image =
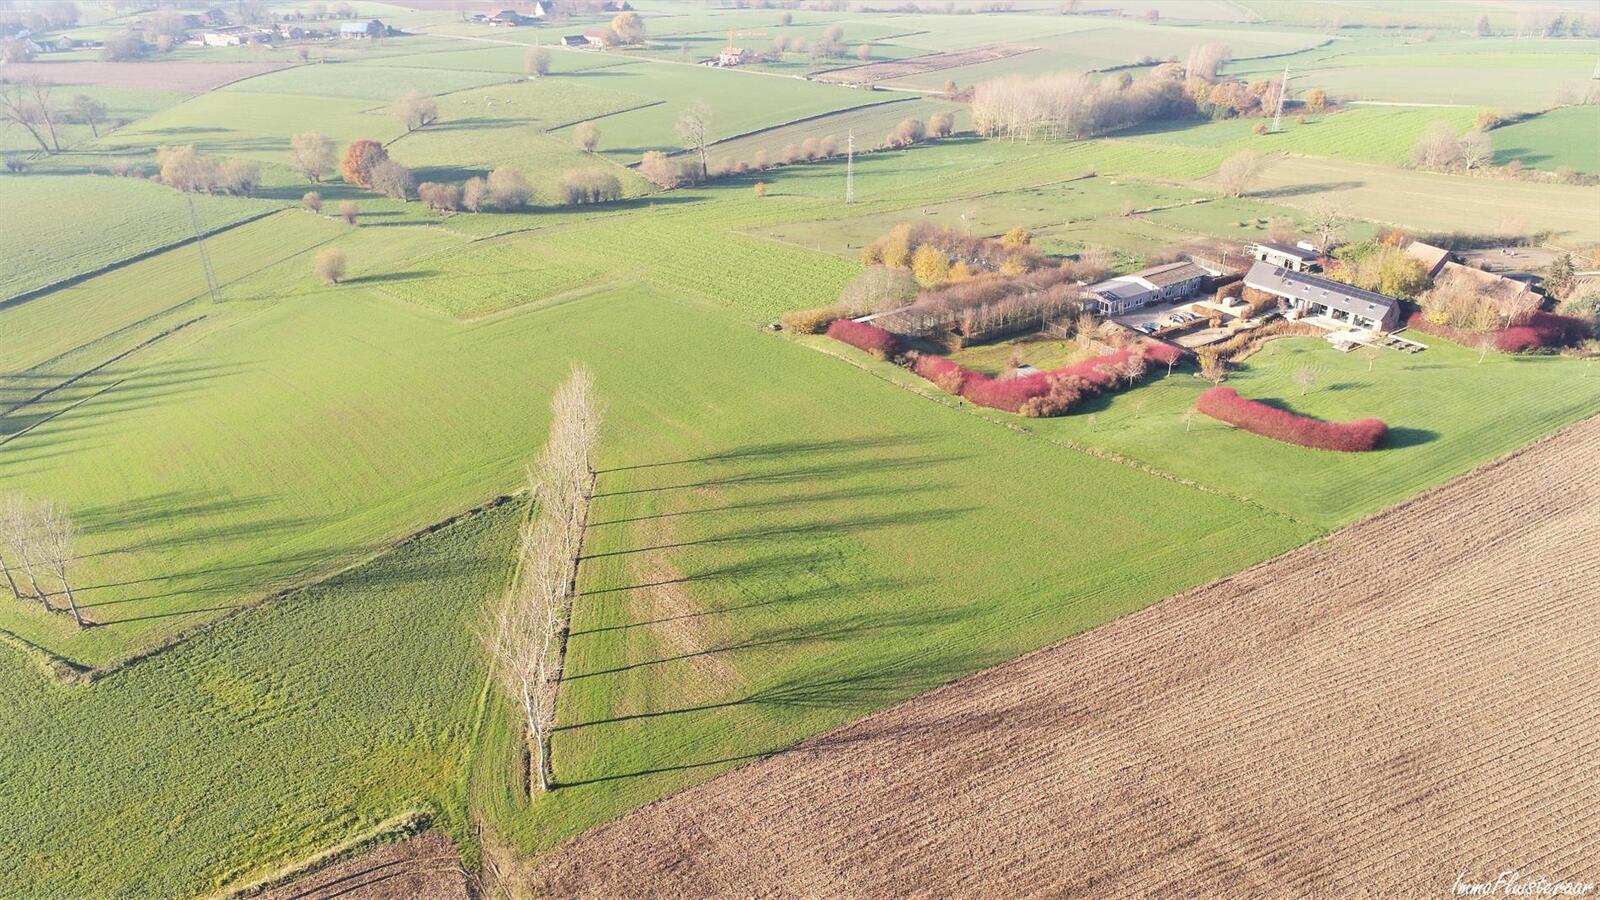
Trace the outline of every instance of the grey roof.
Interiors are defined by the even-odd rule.
[[[1192,262],[1186,260],[1169,263],[1148,268],[1135,273],[1130,277],[1141,278],[1159,287],[1163,287],[1196,278],[1206,277],[1209,273]]]
[[[1387,296],[1322,277],[1288,270],[1259,260],[1247,273],[1244,280],[1247,286],[1279,295],[1318,303],[1381,322],[1393,323],[1397,320],[1400,308],[1398,301]]]
[[[1296,258],[1305,261],[1311,261],[1317,259],[1317,254],[1299,247],[1276,242],[1262,242],[1257,245],[1279,254]]]
[[[1104,281],[1088,287],[1089,291],[1106,299],[1123,300],[1139,298],[1151,293],[1150,289],[1139,283],[1129,280],[1127,276]]]

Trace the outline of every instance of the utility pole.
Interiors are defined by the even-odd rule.
[[[199,253],[211,301],[216,305],[220,302],[217,282],[213,270],[207,249],[204,242],[203,232],[197,210],[193,201],[193,193],[185,191],[184,194],[188,203],[189,211]]]
[[[1277,134],[1281,129],[1281,120],[1286,99],[1289,76],[1289,67],[1286,63],[1276,105],[1271,131]]]
[[[853,203],[853,157],[854,149],[853,128],[847,134],[847,164],[845,194],[845,204]]]

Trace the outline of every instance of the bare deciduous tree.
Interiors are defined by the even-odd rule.
[[[1341,239],[1344,229],[1351,219],[1339,202],[1327,196],[1322,196],[1313,201],[1308,208],[1307,228],[1314,237],[1319,252],[1327,253],[1331,247]]]
[[[94,137],[98,139],[98,123],[104,119],[106,114],[106,106],[101,102],[85,94],[77,94],[72,99],[72,106],[74,111],[83,122],[90,125]]]
[[[68,578],[68,572],[74,561],[73,546],[76,534],[76,529],[68,516],[49,500],[40,503],[34,513],[35,544],[40,561],[54,573],[61,584],[77,627],[82,629],[85,625]]]
[[[295,170],[309,181],[315,183],[320,182],[325,174],[334,168],[335,146],[318,132],[304,132],[293,135],[291,139],[291,163]]]
[[[567,630],[575,598],[578,563],[595,474],[595,449],[603,417],[592,377],[586,368],[577,365],[552,398],[550,430],[545,446],[527,473],[534,511],[520,532],[518,570],[513,585],[491,616],[483,641],[501,686],[518,702],[530,754],[530,793],[550,790],[553,780],[550,739],[554,726]]]
[[[1231,156],[1223,162],[1217,173],[1217,181],[1224,194],[1231,197],[1240,197],[1251,189],[1264,173],[1269,161],[1267,156],[1255,150],[1243,150]]]
[[[20,494],[10,493],[0,497],[0,543],[4,544],[9,554],[20,563],[31,585],[35,599],[39,600],[47,609],[51,609],[47,593],[39,586],[36,565],[40,560],[41,547],[36,512]]]
[[[584,152],[590,154],[594,153],[598,145],[599,135],[598,127],[592,122],[583,122],[574,129],[574,141],[576,146]]]
[[[338,284],[344,277],[347,265],[344,253],[336,248],[323,248],[314,259],[314,271],[317,276],[326,283],[332,285]]]
[[[696,153],[699,160],[700,180],[704,180],[709,172],[707,148],[711,115],[711,110],[705,102],[697,100],[680,115],[675,126],[676,132],[683,141],[685,148]]]
[[[21,497],[12,491],[0,495],[0,571],[5,577],[7,584],[15,599],[23,599],[12,572],[8,560],[20,563],[23,555],[22,524],[21,516],[23,509]]]
[[[386,159],[373,167],[370,174],[370,186],[375,190],[393,199],[407,201],[413,193],[415,182],[413,174],[409,168],[391,159]]]
[[[16,124],[22,126],[47,154],[59,151],[60,147],[54,127],[53,116],[49,106],[49,98],[53,84],[34,77],[15,82],[0,83],[0,123]]]
[[[393,109],[394,114],[408,132],[417,130],[436,121],[438,117],[437,103],[432,96],[418,89],[412,89],[396,100]]]
[[[1301,389],[1301,395],[1304,396],[1317,379],[1316,372],[1309,367],[1302,367],[1294,372],[1292,377],[1294,381]]]
[[[543,77],[549,74],[550,66],[550,53],[547,47],[535,46],[526,51],[524,59],[525,70],[528,75],[535,77]]]

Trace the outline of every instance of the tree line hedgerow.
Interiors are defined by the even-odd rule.
[[[1300,415],[1241,396],[1232,388],[1217,386],[1202,393],[1196,402],[1196,409],[1206,415],[1264,437],[1317,449],[1345,452],[1371,451],[1381,445],[1387,433],[1387,425],[1381,420],[1370,418],[1341,423],[1324,421]]]
[[[840,318],[828,326],[828,336],[867,352],[880,359],[896,361],[946,391],[981,406],[1032,417],[1058,416],[1068,413],[1082,401],[1113,390],[1121,383],[1131,385],[1144,377],[1151,362],[1170,366],[1179,361],[1181,350],[1159,342],[1147,342],[1051,370],[1012,377],[994,377],[962,367],[946,357],[914,351],[902,354],[900,338],[892,332],[870,324]]]

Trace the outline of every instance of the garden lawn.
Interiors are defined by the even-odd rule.
[[[1238,430],[1202,416],[1187,424],[1181,416],[1209,384],[1184,372],[1088,405],[1066,418],[1026,422],[1036,434],[1110,449],[1166,471],[1244,496],[1318,527],[1337,528],[1523,445],[1565,424],[1600,413],[1600,376],[1584,362],[1555,356],[1511,356],[1492,353],[1479,363],[1479,353],[1431,336],[1415,335],[1430,347],[1417,355],[1384,350],[1371,365],[1360,353],[1341,353],[1319,338],[1283,339],[1269,344],[1226,382],[1247,398],[1282,403],[1295,412],[1337,422],[1375,416],[1390,425],[1389,437],[1382,449],[1369,453],[1333,453],[1284,444]],[[1303,368],[1315,374],[1315,384],[1304,396],[1292,376]]]

